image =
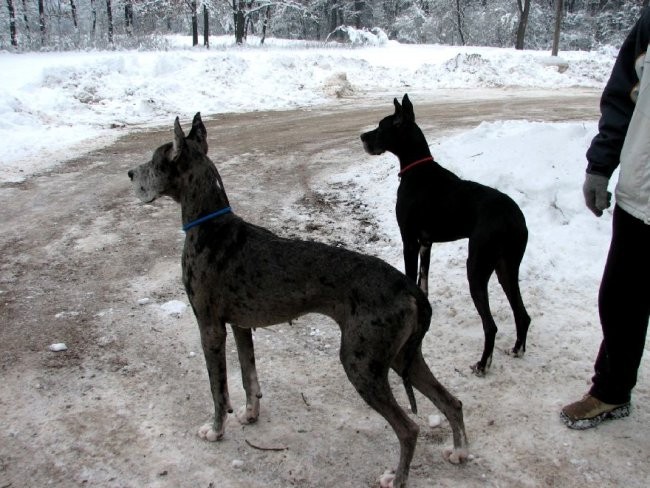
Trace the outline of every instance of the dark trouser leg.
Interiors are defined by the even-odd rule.
[[[619,404],[630,401],[631,392],[637,381],[637,373],[643,352],[650,313],[650,226],[631,216],[617,206],[614,211],[612,240],[599,293],[599,311],[603,335],[603,339],[595,365],[595,373],[590,394],[606,403]]]

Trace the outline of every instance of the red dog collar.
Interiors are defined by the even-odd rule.
[[[434,158],[431,156],[424,158],[416,161],[408,165],[404,168],[398,173],[398,177],[400,177],[406,172],[416,166],[426,162],[434,161]]]

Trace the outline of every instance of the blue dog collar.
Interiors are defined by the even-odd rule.
[[[183,226],[183,231],[187,232],[188,230],[205,222],[230,212],[232,211],[231,207],[226,207],[213,213],[207,215],[189,223]]]

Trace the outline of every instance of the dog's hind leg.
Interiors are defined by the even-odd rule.
[[[246,393],[246,404],[237,411],[236,416],[240,423],[245,424],[253,423],[258,420],[260,408],[260,399],[262,395],[259,384],[255,363],[255,358],[254,347],[251,330],[247,328],[243,328],[233,325],[232,328],[234,337],[236,342],[242,377],[243,386]]]
[[[359,381],[348,372],[348,376],[359,393],[370,406],[385,418],[396,434],[400,444],[400,455],[398,465],[394,475],[382,476],[383,486],[394,488],[401,488],[405,486],[408,478],[411,463],[415,450],[419,428],[417,424],[411,420],[403,409],[397,403],[390,388],[387,375],[381,379],[377,378],[377,381],[372,389],[367,389],[366,378]]]
[[[398,404],[392,393],[388,379],[390,357],[385,357],[391,353],[386,348],[394,345],[383,342],[379,336],[375,341],[367,339],[363,342],[342,338],[340,357],[345,371],[350,381],[362,398],[389,423],[397,436],[400,444],[400,456],[397,469],[394,474],[384,474],[380,481],[381,488],[403,488],[406,484],[412,459],[414,454],[419,428],[417,424],[410,419],[406,413]]]
[[[214,322],[197,314],[197,320],[199,324],[202,345],[205,357],[214,405],[214,419],[212,424],[207,424],[201,427],[198,433],[200,437],[209,441],[221,440],[225,431],[225,426],[228,414],[232,412],[228,391],[225,347],[226,341],[226,331],[225,324],[219,320]]]
[[[521,295],[519,284],[519,262],[522,258],[516,259],[509,257],[504,257],[497,263],[496,274],[513,311],[516,326],[517,338],[514,346],[510,353],[516,357],[523,357],[526,349],[526,340],[529,327],[531,320],[525,308]]]
[[[413,386],[432,402],[447,419],[452,430],[454,449],[444,451],[445,458],[456,465],[466,460],[468,456],[468,443],[463,418],[462,403],[443,386],[435,377],[426,363],[422,355],[421,348],[418,348],[417,352],[413,358],[409,371],[409,376]],[[401,362],[405,359],[400,354],[393,363],[393,367],[399,373],[402,368]]]
[[[480,244],[477,244],[470,238],[469,247],[469,253],[467,263],[467,271],[471,297],[480,316],[484,331],[484,349],[480,360],[470,367],[477,376],[484,376],[489,368],[491,364],[496,334],[498,329],[491,313],[488,295],[488,283],[496,265],[496,259],[493,258],[490,252],[480,251]]]
[[[421,243],[419,253],[419,272],[418,277],[417,284],[428,297],[428,280],[430,263],[431,247],[431,243]]]

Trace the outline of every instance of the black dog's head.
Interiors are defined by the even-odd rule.
[[[395,113],[381,120],[377,128],[371,131],[362,134],[361,138],[365,150],[368,154],[375,155],[383,154],[386,150],[395,154],[399,154],[399,149],[412,131],[415,124],[414,107],[405,93],[401,105],[396,98],[394,99]]]
[[[131,180],[136,194],[143,202],[148,203],[162,196],[168,196],[180,202],[182,190],[187,185],[186,176],[191,166],[204,165],[214,166],[207,157],[208,146],[207,141],[207,132],[199,112],[194,117],[191,130],[187,138],[180,125],[178,116],[174,124],[174,140],[157,148],[151,160],[129,171],[128,175]]]

